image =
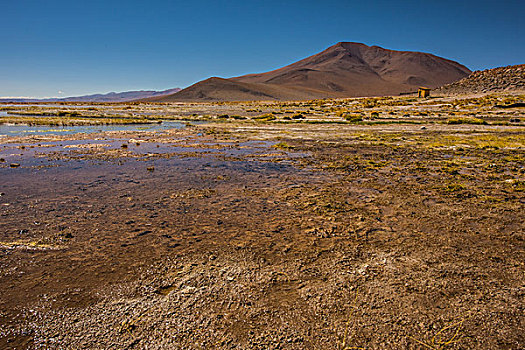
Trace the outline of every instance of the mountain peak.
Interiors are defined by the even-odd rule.
[[[371,47],[367,45],[362,43],[354,42],[338,42],[325,50],[322,52],[339,51],[351,51],[370,48]]]
[[[369,47],[369,46],[363,43],[355,42],[346,42],[342,41],[344,42],[339,42],[332,46],[333,47],[346,47],[344,48],[351,47]]]
[[[418,86],[438,87],[458,80],[470,74],[470,70],[459,63],[426,53],[391,50],[356,42],[339,42],[321,52],[284,67],[266,73],[252,74],[228,79],[210,78],[185,89],[180,93],[166,97],[166,101],[187,100],[264,100],[309,99],[314,98],[395,95],[416,90]]]

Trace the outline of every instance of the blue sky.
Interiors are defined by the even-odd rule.
[[[72,96],[91,93],[147,89],[158,90],[186,86],[211,76],[229,77],[275,69],[316,53],[340,41],[355,41],[397,50],[424,51],[455,60],[474,70],[525,63],[525,0],[475,1],[423,1],[307,1],[272,1],[223,1],[219,0],[177,1],[94,0],[90,1],[58,0],[0,0],[0,96],[29,96],[33,97]]]

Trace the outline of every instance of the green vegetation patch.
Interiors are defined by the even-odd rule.
[[[266,113],[268,114],[263,114],[258,116],[252,117],[252,119],[258,121],[263,122],[276,120],[277,118],[276,116],[270,113]]]
[[[485,125],[488,123],[484,120],[479,118],[468,117],[465,117],[461,118],[452,118],[448,119],[446,123],[449,124],[470,124],[481,125]]]
[[[283,141],[278,143],[272,146],[274,147],[274,148],[287,150],[292,149],[295,147]]]

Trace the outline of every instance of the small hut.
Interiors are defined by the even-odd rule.
[[[421,98],[425,98],[430,96],[430,88],[423,87],[419,87],[418,92],[418,97]]]

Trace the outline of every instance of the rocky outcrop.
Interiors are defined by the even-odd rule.
[[[473,72],[467,77],[456,82],[443,86],[437,90],[439,93],[452,94],[465,94],[478,93],[501,92],[511,92],[516,91],[518,92],[525,91],[525,64],[518,65],[502,67],[480,71]]]

